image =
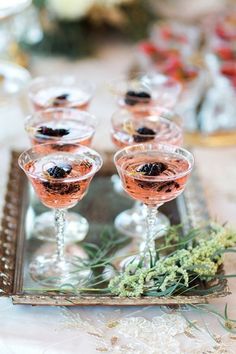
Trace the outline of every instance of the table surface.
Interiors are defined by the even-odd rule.
[[[147,343],[140,345],[139,350],[117,345],[117,341],[133,339],[133,343],[138,343],[138,332],[129,336],[121,332],[107,335],[107,322],[116,319],[130,320],[135,327],[139,328],[139,324],[135,325],[136,317],[141,316],[147,319],[143,328],[150,334],[154,330],[149,328],[149,333],[146,327],[153,323],[153,317],[163,315],[162,309],[158,308],[78,308],[71,309],[21,306],[13,306],[10,299],[2,298],[0,302],[0,354],[83,353],[87,354],[100,352],[127,353],[162,353],[156,349],[150,349]],[[64,59],[33,58],[30,70],[33,76],[65,73],[78,75],[83,79],[88,79],[96,84],[97,88],[95,97],[92,102],[90,110],[98,117],[100,123],[94,141],[93,146],[100,151],[113,149],[109,134],[110,118],[115,108],[115,103],[107,89],[106,82],[123,74],[127,71],[134,55],[132,50],[128,47],[112,48],[108,47],[103,49],[97,57],[78,61],[68,61]],[[211,217],[222,223],[227,222],[232,226],[236,227],[236,146],[228,148],[195,148],[194,153],[204,188]],[[26,148],[29,144],[23,126],[23,118],[26,113],[20,109],[19,103],[15,101],[10,107],[0,107],[2,124],[4,128],[0,130],[1,176],[0,183],[0,208],[2,206],[7,176],[9,157],[10,148]],[[227,301],[230,316],[236,319],[236,281],[232,279],[229,283],[232,294],[227,297],[212,301],[216,308],[222,310]],[[226,274],[235,273],[236,267],[236,257],[228,254],[225,259]],[[236,352],[236,337],[230,337],[223,334],[229,343],[228,351],[232,353]],[[223,333],[210,315],[205,318],[212,331]],[[186,351],[179,349],[175,344],[175,349],[164,353],[197,353],[197,348],[194,352],[192,343]],[[193,318],[198,315],[190,311],[189,315]],[[187,339],[196,345],[197,339]]]

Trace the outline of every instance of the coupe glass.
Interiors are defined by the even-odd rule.
[[[19,164],[26,174],[41,202],[49,208],[54,209],[56,238],[57,244],[57,254],[53,255],[51,254],[35,257],[29,267],[30,272],[32,279],[45,285],[54,286],[59,286],[63,284],[80,284],[86,281],[91,273],[89,269],[82,268],[81,261],[65,254],[64,249],[64,239],[66,210],[76,205],[84,196],[94,175],[102,167],[102,160],[99,154],[90,148],[77,144],[69,144],[55,143],[53,144],[46,144],[36,145],[30,149],[22,153],[19,158]]]
[[[117,98],[117,102],[119,106],[124,107],[132,111],[136,111],[143,110],[144,114],[146,108],[161,106],[167,108],[173,108],[176,103],[181,91],[181,84],[175,80],[164,75],[153,72],[148,73],[139,73],[134,75],[130,78],[123,78],[116,80],[112,81],[109,86],[111,91]]]
[[[170,145],[166,145],[151,143],[135,145],[121,149],[114,155],[114,161],[118,172],[121,179],[124,190],[134,199],[145,204],[147,208],[147,215],[146,220],[147,229],[145,237],[140,247],[140,254],[139,259],[143,259],[143,264],[147,267],[151,264],[150,262],[155,260],[155,227],[158,208],[165,203],[174,199],[182,193],[185,188],[188,178],[193,167],[194,160],[191,153],[184,149]]]
[[[53,77],[39,77],[34,79],[29,86],[29,97],[35,111],[45,109],[51,107],[68,107],[78,109],[86,110],[88,107],[93,95],[94,91],[94,86],[86,81],[79,80],[73,76],[57,76]]]
[[[175,113],[161,108],[157,108],[149,111],[149,115],[145,116],[145,118],[141,118],[138,112],[138,119],[136,113],[125,110],[119,110],[112,115],[112,127],[111,134],[113,142],[118,148],[122,148],[131,145],[148,142],[155,143],[164,143],[181,146],[183,142],[183,138],[182,129],[174,122],[164,117],[172,118],[173,120],[176,116]],[[133,207],[120,213],[115,219],[115,225],[118,230],[127,235],[134,237],[142,238],[146,228],[146,222],[147,208],[140,201],[136,201]],[[163,214],[159,212],[154,226],[156,237],[160,237],[165,234],[170,224],[169,219]],[[115,185],[115,190],[118,190],[118,180],[113,177],[113,181]]]
[[[25,128],[33,145],[45,143],[52,143],[51,145],[47,145],[50,152],[54,152],[54,147],[53,143],[59,142],[64,143],[72,143],[90,146],[97,125],[97,121],[95,117],[87,112],[68,108],[50,108],[45,110],[36,112],[25,119]],[[67,216],[67,221],[65,229],[65,239],[66,243],[70,243],[82,240],[87,234],[89,226],[87,220],[79,214],[74,212],[69,212]],[[33,234],[36,237],[44,241],[55,241],[55,231],[53,225],[54,214],[51,211],[45,212],[36,217]]]

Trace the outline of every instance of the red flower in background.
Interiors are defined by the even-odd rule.
[[[139,44],[139,49],[142,53],[146,55],[152,60],[154,64],[161,64],[171,58],[176,58],[180,57],[180,52],[176,49],[173,48],[167,49],[160,48],[150,41],[144,41]]]
[[[167,62],[163,73],[168,76],[172,77],[174,79],[183,83],[186,81],[190,81],[197,77],[198,73],[197,69],[191,67],[182,62],[181,58],[170,58]]]
[[[220,38],[226,41],[236,40],[236,13],[234,12],[231,13],[223,17],[215,26],[215,32],[219,38]]]
[[[230,60],[234,60],[236,57],[236,51],[231,48],[230,46],[226,46],[222,45],[214,49],[214,51],[219,58],[220,59],[226,61]]]
[[[174,41],[182,43],[187,43],[188,41],[187,37],[185,35],[178,33],[174,32],[172,28],[168,26],[162,26],[160,29],[160,34],[163,39],[167,41]]]

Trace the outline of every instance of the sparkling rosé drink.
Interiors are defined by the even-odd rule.
[[[75,265],[75,262],[80,262],[64,252],[64,237],[66,221],[66,210],[72,207],[83,198],[95,173],[102,167],[102,160],[99,154],[95,151],[82,145],[56,143],[51,150],[47,144],[36,145],[21,154],[19,158],[19,164],[26,174],[36,193],[44,205],[50,208],[54,209],[55,231],[55,237],[57,241],[57,254],[53,255],[50,253],[35,257],[29,266],[31,277],[36,281],[48,286],[59,286],[66,283],[74,285],[88,280],[91,272],[88,268],[78,271],[80,264]]]
[[[163,117],[162,111],[154,110],[151,111],[142,118],[136,119],[136,113],[131,112],[126,110],[119,110],[113,114],[112,119],[112,126],[111,135],[113,143],[119,148],[140,143],[144,143],[148,142],[153,143],[166,143],[174,145],[181,146],[183,142],[183,138],[182,129],[174,122],[169,119]]]
[[[23,166],[38,196],[43,204],[50,208],[66,208],[73,207],[76,203],[82,199],[87,190],[87,189],[95,170],[95,166],[92,160],[87,157],[79,156],[74,157],[73,153],[69,153],[64,151],[60,153],[58,151],[47,156],[30,161]],[[72,146],[70,150],[73,151],[74,147]]]
[[[87,112],[66,108],[51,108],[46,110],[37,112],[30,116],[25,121],[25,128],[33,145],[51,142],[51,143],[61,141],[59,142],[66,143],[71,142],[77,144],[81,144],[86,146],[90,146],[94,135],[97,122],[95,117]],[[53,149],[53,145],[48,145],[49,148]]]
[[[145,143],[124,148],[120,150],[115,154],[114,161],[125,191],[133,198],[144,203],[147,207],[147,213],[146,220],[147,224],[146,237],[140,248],[140,255],[143,259],[145,266],[149,267],[152,262],[149,260],[155,261],[156,254],[155,249],[155,244],[154,240],[156,235],[155,229],[155,225],[158,207],[167,202],[174,199],[182,193],[186,185],[188,178],[193,167],[194,160],[192,154],[186,150],[172,145],[168,145]]]
[[[147,155],[140,152],[139,154],[131,156],[127,155],[122,157],[117,161],[117,165],[121,172],[122,184],[127,193],[133,198],[142,202],[147,205],[151,205],[162,204],[175,198],[184,190],[190,170],[190,164],[184,157],[173,154],[162,152],[154,152]]]
[[[56,77],[40,77],[32,80],[31,84],[29,88],[29,97],[32,104],[35,110],[40,110],[45,109],[51,107],[68,107],[78,109],[86,110],[92,98],[94,90],[93,86],[87,82],[83,81],[77,81],[75,77],[68,76]]]
[[[172,108],[176,103],[178,97],[181,91],[181,84],[175,80],[166,76],[156,73],[151,73],[147,74],[139,73],[130,78],[122,78],[114,81],[110,83],[110,87],[111,91],[117,98],[117,102],[120,107],[124,108],[133,112],[139,111],[139,115],[136,115],[136,119],[143,114],[151,108],[158,106],[162,106],[166,108]]]

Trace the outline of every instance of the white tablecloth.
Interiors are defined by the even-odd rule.
[[[87,354],[108,351],[107,342],[109,338],[103,343],[99,333],[95,333],[99,328],[108,335],[104,325],[108,321],[120,318],[143,316],[150,319],[154,316],[163,314],[159,308],[142,309],[132,308],[121,309],[113,308],[76,308],[72,310],[66,310],[62,308],[54,308],[22,306],[13,306],[10,299],[0,298],[0,354],[33,354],[76,353]],[[32,60],[31,71],[33,76],[54,74],[59,75],[65,73],[78,74],[83,79],[88,79],[97,85],[97,91],[90,110],[97,115],[100,121],[99,127],[94,142],[94,147],[100,150],[109,150],[113,148],[109,136],[109,125],[110,117],[115,108],[114,102],[104,82],[119,76],[126,71],[132,59],[133,54],[129,47],[113,49],[105,48],[98,57],[75,62],[62,59],[54,59],[36,58]],[[231,225],[236,227],[236,147],[211,149],[195,148],[196,162],[200,172],[212,218],[216,219],[220,222],[227,222]],[[23,127],[23,116],[16,102],[9,108],[0,108],[1,119],[0,140],[1,166],[0,193],[0,200],[2,203],[7,175],[10,147],[21,148],[29,146]],[[213,302],[218,309],[222,309],[227,301],[230,316],[236,318],[236,281],[230,279],[229,283],[232,294],[226,298],[219,299]],[[226,255],[226,273],[235,273],[236,267],[236,258],[231,255]],[[218,333],[222,332],[216,322],[212,322],[211,316],[207,316],[205,320],[209,323],[212,330]],[[108,352],[125,353],[132,353],[128,349],[121,352],[121,347],[115,345],[117,340],[113,338],[113,350]],[[236,353],[236,340],[231,338],[230,345],[232,353]],[[139,353],[151,353],[149,347]],[[137,337],[130,336],[128,340],[138,341]],[[84,321],[79,320],[79,313]],[[156,353],[161,353],[156,347]]]

